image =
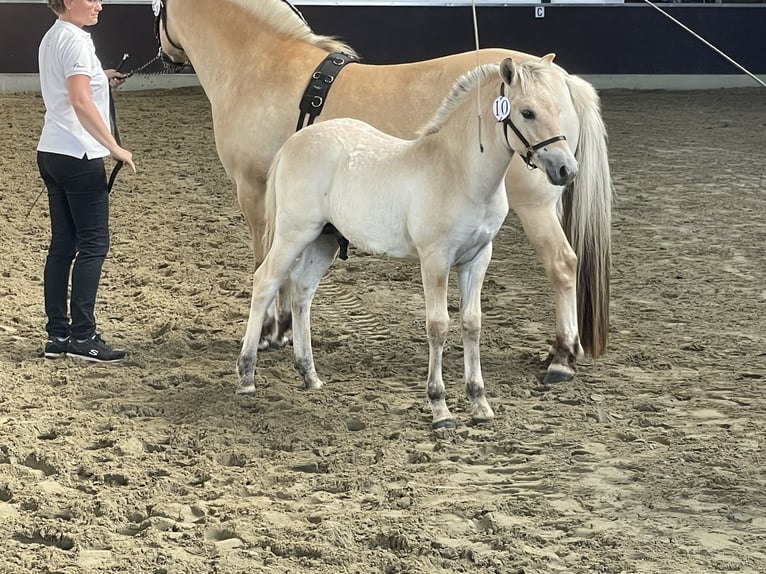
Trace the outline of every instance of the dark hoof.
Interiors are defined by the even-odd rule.
[[[446,419],[432,423],[432,430],[447,429],[456,429],[456,424],[455,420],[451,419]]]
[[[556,384],[566,382],[570,380],[574,377],[574,374],[563,371],[557,370],[548,370],[543,379],[543,384]]]

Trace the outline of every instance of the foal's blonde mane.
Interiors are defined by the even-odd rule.
[[[278,33],[306,42],[330,52],[342,52],[346,54],[356,56],[355,51],[349,46],[333,37],[315,34],[310,28],[291,8],[287,3],[279,0],[229,0],[244,7],[260,19],[269,24]]]
[[[455,81],[450,93],[442,102],[438,110],[429,122],[416,133],[420,136],[429,135],[439,132],[451,114],[479,85],[483,85],[493,79],[499,79],[500,64],[492,63],[478,66],[464,74]],[[516,74],[514,80],[523,94],[529,93],[535,85],[539,85],[548,90],[553,91],[551,76],[555,68],[548,63],[542,61],[537,61],[520,63],[515,66]],[[500,94],[493,92],[492,100]]]

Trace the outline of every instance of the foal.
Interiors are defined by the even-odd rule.
[[[328,224],[362,251],[420,260],[426,307],[426,329],[429,345],[429,366],[427,389],[435,428],[456,426],[447,405],[442,374],[442,353],[448,329],[447,290],[450,268],[456,267],[461,299],[460,311],[464,344],[465,386],[474,421],[485,421],[495,416],[486,398],[480,364],[481,286],[492,254],[492,241],[509,211],[504,181],[514,150],[547,175],[551,183],[560,187],[571,182],[578,165],[558,127],[559,108],[547,82],[552,56],[519,64],[509,59],[475,68],[458,79],[434,117],[413,141],[398,139],[355,119],[334,119],[317,124],[293,134],[277,154],[269,172],[266,200],[266,245],[271,245],[254,277],[251,312],[238,364],[239,394],[254,393],[257,349],[266,310],[289,275],[291,284],[295,364],[308,389],[323,386],[314,367],[309,321],[311,301],[338,248],[337,234],[322,234]],[[477,97],[482,114],[477,125]]]

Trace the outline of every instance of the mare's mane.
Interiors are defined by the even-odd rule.
[[[499,77],[500,64],[492,63],[478,66],[464,74],[455,81],[450,93],[442,102],[432,119],[416,132],[420,137],[436,133],[442,128],[454,109],[462,103],[477,87]],[[541,61],[532,61],[515,65],[516,75],[514,81],[518,82],[519,90],[525,94],[530,92],[534,85],[541,85],[549,91],[553,91],[551,77],[554,67]]]
[[[310,28],[299,16],[288,3],[283,0],[229,0],[242,6],[269,25],[278,33],[306,42],[330,52],[341,52],[353,56],[357,55],[352,48],[334,37],[315,34]]]

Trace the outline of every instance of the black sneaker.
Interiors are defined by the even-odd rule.
[[[44,350],[44,357],[51,359],[59,358],[65,355],[67,351],[70,337],[62,338],[55,336],[51,336],[46,342]]]
[[[72,357],[93,362],[115,362],[124,358],[126,354],[125,351],[115,350],[105,343],[99,334],[95,334],[87,340],[82,341],[70,338],[67,350],[67,355]]]

